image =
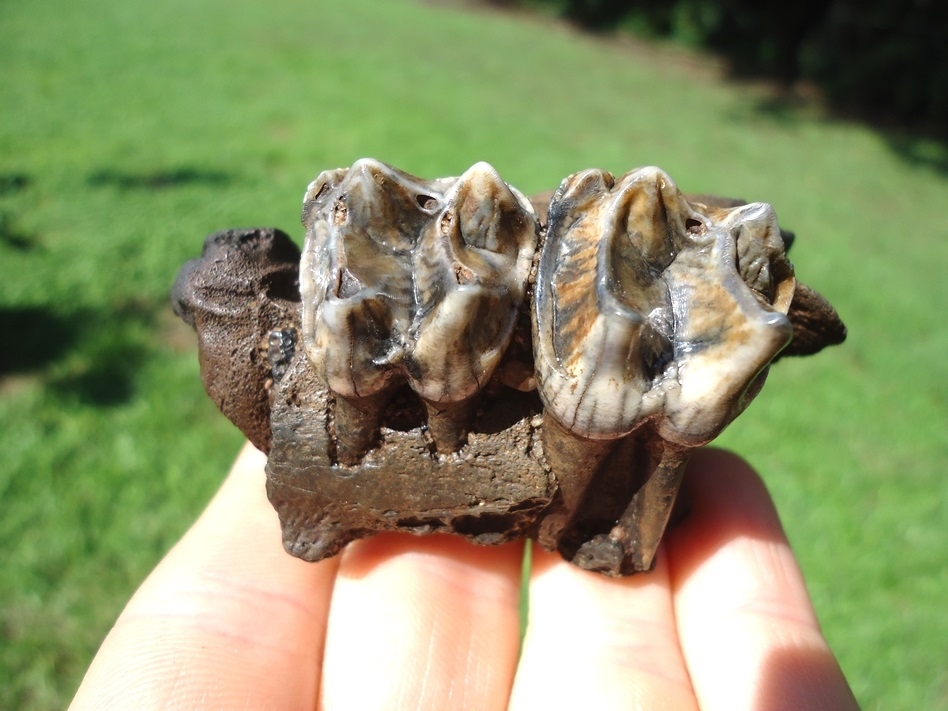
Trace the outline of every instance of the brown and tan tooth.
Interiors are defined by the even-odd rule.
[[[538,387],[546,413],[561,426],[545,428],[545,452],[575,450],[574,439],[589,441],[591,449],[610,451],[600,443],[623,438],[647,422],[655,433],[656,472],[631,501],[611,532],[594,537],[576,553],[577,563],[613,574],[650,564],[671,507],[653,503],[673,501],[689,449],[708,442],[739,413],[754,395],[770,362],[791,337],[786,315],[795,285],[773,209],[763,204],[711,208],[689,204],[668,175],[655,167],[636,169],[617,180],[603,171],[588,171],[567,177],[551,201],[547,239],[539,262],[534,305],[534,345]],[[572,470],[568,459],[553,464],[558,479],[582,493],[595,471]]]
[[[378,438],[379,419],[388,394],[404,379],[402,368],[413,311],[411,251],[424,218],[415,199],[418,186],[414,178],[376,161],[364,159],[347,169],[324,172],[312,183],[304,199],[303,219],[307,232],[301,263],[302,329],[304,350],[319,377],[336,397],[336,431],[343,433],[338,443],[340,460],[350,464],[358,459]]]
[[[312,183],[304,200],[303,220],[308,232],[301,268],[302,324],[304,351],[321,379],[336,397],[337,442],[343,461],[357,460],[376,442],[382,410],[395,388],[407,381],[429,408],[428,428],[439,452],[455,451],[462,443],[476,396],[492,375],[510,339],[525,291],[536,243],[537,224],[528,200],[503,182],[493,168],[480,162],[460,177],[425,181],[373,160],[363,158],[347,170],[326,171]]]
[[[675,378],[663,386],[665,405],[659,428],[662,438],[683,446],[697,447],[713,439],[748,405],[762,385],[769,364],[792,338],[792,327],[786,315],[796,286],[792,266],[786,258],[775,213],[769,204],[755,203],[726,210],[678,256],[665,274],[677,316],[675,336]]]
[[[569,177],[553,198],[546,242],[540,261],[535,290],[535,345],[538,386],[547,411],[576,435],[590,439],[614,439],[629,434],[642,420],[659,412],[662,402],[652,396],[652,385],[673,357],[671,334],[673,317],[663,273],[675,256],[689,209],[669,179],[655,169],[641,169],[626,176],[618,183],[604,171],[588,171]]]
[[[491,166],[479,162],[462,175],[444,194],[440,213],[423,231],[414,254],[414,284],[418,308],[412,327],[412,348],[407,369],[411,386],[428,406],[429,426],[439,452],[453,451],[463,442],[464,432],[478,393],[488,383],[509,343],[525,293],[537,240],[537,224],[530,202],[504,182]]]

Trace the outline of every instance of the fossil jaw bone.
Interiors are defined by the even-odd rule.
[[[463,442],[468,416],[479,391],[490,379],[510,339],[525,291],[537,239],[537,221],[528,200],[501,180],[494,168],[480,162],[459,177],[425,181],[373,160],[363,159],[347,169],[324,172],[311,184],[304,199],[303,221],[308,231],[301,264],[302,324],[304,350],[317,373],[336,396],[336,424],[342,461],[357,461],[375,442],[382,410],[396,387],[407,382],[425,402],[428,410],[428,426],[438,452],[455,451]]]
[[[649,569],[668,519],[688,455],[745,407],[763,382],[768,360],[786,338],[782,313],[793,323],[794,339],[777,357],[812,354],[845,338],[847,329],[827,300],[795,279],[784,253],[791,234],[778,236],[770,207],[710,196],[682,197],[662,172],[644,168],[618,180],[600,170],[569,177],[555,195],[534,308],[521,308],[509,344],[470,324],[510,315],[533,251],[532,213],[485,165],[457,179],[422,181],[373,161],[360,161],[351,168],[325,172],[308,189],[303,212],[308,244],[303,260],[288,236],[276,229],[227,230],[207,237],[202,257],[183,266],[173,291],[174,310],[198,331],[202,380],[209,395],[258,448],[269,452],[267,491],[282,523],[286,550],[309,561],[332,555],[348,542],[382,530],[449,531],[485,545],[529,535],[581,567],[616,576]],[[616,349],[601,400],[609,409],[582,407],[548,387],[568,365],[585,378],[576,385],[595,393],[607,359],[594,360],[586,373],[575,366],[597,350]],[[461,456],[431,456],[431,433],[442,452],[455,450],[473,402],[479,407]],[[461,368],[452,370],[450,340],[479,345]],[[609,388],[641,388],[630,400],[609,396]],[[560,322],[531,336],[529,320],[552,322],[552,313]],[[552,196],[531,201],[545,222]],[[430,410],[425,432],[424,407],[409,385],[424,391]],[[533,392],[538,379],[549,409],[543,414]],[[574,260],[584,265],[559,284]],[[483,398],[469,394],[488,378]],[[489,324],[503,336],[506,319]],[[304,315],[296,276],[303,278]],[[454,320],[466,314],[467,328]]]

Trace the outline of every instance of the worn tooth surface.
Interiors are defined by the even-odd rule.
[[[414,341],[409,376],[413,387],[420,396],[433,402],[456,402],[471,397],[485,384],[494,371],[510,339],[524,294],[536,244],[536,223],[528,203],[509,188],[490,165],[478,163],[462,175],[445,195],[443,211],[422,235],[415,253],[415,289],[419,307],[413,326]]]
[[[568,429],[581,436],[594,439],[609,439],[629,434],[642,419],[658,411],[662,403],[651,392],[656,377],[673,357],[671,329],[672,315],[663,274],[680,247],[685,220],[694,217],[669,178],[654,169],[642,169],[628,175],[618,184],[603,171],[588,171],[568,178],[554,197],[551,207],[547,239],[540,262],[535,291],[535,345],[538,388],[548,411]]]
[[[406,379],[428,406],[429,425],[440,452],[459,448],[475,395],[489,380],[509,341],[525,291],[536,242],[537,224],[528,200],[507,186],[490,165],[478,163],[461,177],[424,181],[368,158],[346,169],[324,172],[310,186],[304,199],[303,220],[308,232],[301,268],[303,307],[302,329],[305,352],[321,378],[342,403],[339,412],[346,427],[367,430],[354,438],[353,458],[370,446],[379,421],[369,413],[378,413],[387,394]]]
[[[411,283],[410,254],[419,220],[417,205],[397,204],[402,192],[385,189],[387,184],[396,184],[400,176],[395,170],[374,161],[362,160],[347,171],[331,171],[321,174],[309,189],[303,211],[307,234],[301,265],[301,292],[303,300],[303,347],[318,374],[335,394],[351,398],[370,397],[388,388],[399,377],[397,366],[404,354],[403,335],[411,321]]]
[[[553,197],[546,244],[540,260],[534,303],[536,365],[539,390],[548,412],[573,433],[596,440],[625,436],[647,418],[669,418],[668,434],[690,442],[715,435],[741,407],[741,394],[791,337],[785,315],[793,290],[792,268],[785,257],[773,210],[762,203],[702,213],[688,204],[668,175],[656,168],[640,168],[615,181],[603,171],[588,171],[569,177]]]

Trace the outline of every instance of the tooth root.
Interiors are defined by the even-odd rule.
[[[570,559],[572,563],[584,569],[617,577],[650,570],[657,550],[673,510],[686,464],[691,450],[665,446],[662,450],[658,463],[648,479],[632,498],[616,524],[609,533],[596,535],[582,544]]]
[[[357,465],[367,453],[379,443],[381,419],[392,390],[386,390],[370,396],[359,398],[336,395],[333,422],[336,462],[347,465]]]
[[[466,442],[469,426],[475,412],[479,398],[475,396],[458,402],[445,403],[428,400],[423,400],[427,411],[427,428],[438,454],[447,454],[458,451]]]
[[[677,448],[671,445],[665,445],[657,466],[647,481],[635,495],[609,535],[610,539],[619,543],[624,552],[622,567],[614,574],[621,575],[649,570],[673,509],[681,483],[683,473],[692,450]]]
[[[556,477],[560,498],[541,523],[537,540],[547,550],[557,549],[581,505],[594,475],[615,446],[617,440],[600,440],[588,439],[575,434],[547,413],[544,417],[542,436],[544,458]]]

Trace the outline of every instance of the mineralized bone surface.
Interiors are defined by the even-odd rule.
[[[267,492],[281,519],[286,550],[312,562],[336,554],[348,542],[385,530],[453,533],[486,545],[528,536],[583,568],[617,576],[648,570],[668,522],[689,452],[714,438],[759,392],[770,364],[782,355],[807,355],[845,339],[845,326],[819,293],[797,282],[785,252],[794,235],[780,229],[771,205],[704,196],[684,196],[665,172],[642,167],[620,177],[592,169],[568,176],[550,198],[528,200],[483,162],[456,178],[424,180],[366,158],[348,168],[322,172],[306,191],[302,213],[306,234],[302,256],[285,233],[272,229],[229,230],[207,237],[202,257],[184,266],[172,291],[175,311],[198,331],[202,379],[208,394],[257,447],[268,453]]]

